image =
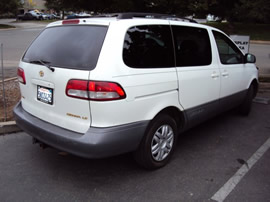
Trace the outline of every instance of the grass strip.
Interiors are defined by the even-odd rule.
[[[17,28],[14,26],[4,24],[0,24],[0,29],[4,29]]]

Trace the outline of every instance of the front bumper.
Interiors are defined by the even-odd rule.
[[[144,121],[123,125],[113,127],[103,128],[98,128],[90,127],[85,134],[78,133],[68,130],[62,128],[39,119],[39,118],[33,116],[24,110],[20,102],[14,107],[14,114],[17,125],[26,132],[38,140],[48,145],[63,151],[79,156],[89,158],[102,158],[116,155],[136,150],[144,134],[149,121]]]

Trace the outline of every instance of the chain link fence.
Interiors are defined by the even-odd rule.
[[[8,120],[7,119],[7,109],[6,109],[7,107],[6,102],[5,91],[4,72],[3,57],[3,45],[1,42],[1,49],[0,47],[1,57],[1,68],[2,72],[1,70],[2,76],[2,94],[3,104],[3,108],[2,106],[3,110],[1,111],[4,111],[0,114],[4,114],[4,121]]]
[[[13,108],[15,105],[20,99],[20,94],[18,81],[16,77],[11,77],[13,78],[7,77],[5,74],[4,61],[4,46],[1,42],[0,49],[0,57],[1,55],[0,62],[0,111],[0,122],[10,121],[13,120]]]

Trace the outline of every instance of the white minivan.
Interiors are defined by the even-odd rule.
[[[23,56],[18,69],[18,76],[22,98],[15,108],[14,112],[17,124],[38,142],[85,158],[102,158],[132,151],[137,162],[145,168],[153,169],[162,167],[169,161],[175,147],[178,134],[224,111],[237,107],[242,114],[246,115],[250,112],[252,101],[258,89],[258,71],[255,65],[255,56],[248,54],[244,55],[228,36],[217,29],[173,16],[157,14],[131,13],[116,14],[80,19],[76,19],[60,21],[49,24],[32,43]]]

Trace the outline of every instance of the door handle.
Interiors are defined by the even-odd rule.
[[[211,75],[212,78],[215,79],[219,77],[219,76],[220,75],[215,72],[214,71]]]
[[[223,77],[228,77],[229,75],[230,74],[226,71],[225,70],[222,74]]]

